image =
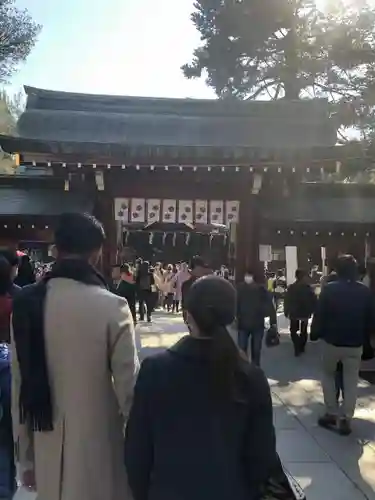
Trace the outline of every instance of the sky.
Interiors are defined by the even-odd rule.
[[[91,0],[16,0],[16,6],[29,9],[34,20],[43,26],[38,42],[26,62],[12,80],[12,91],[16,92],[25,85],[48,89],[87,93],[171,97],[215,98],[214,92],[205,85],[204,78],[195,81],[185,79],[180,68],[182,64],[190,61],[193,51],[200,43],[199,34],[190,19],[194,0],[104,0],[98,3]],[[321,8],[336,0],[315,0]]]
[[[106,0],[99,2],[87,0],[16,0],[17,7],[28,8],[34,20],[44,26],[38,42],[27,61],[12,79],[12,90],[18,91],[24,85],[48,89],[101,94],[177,97],[215,98],[213,91],[206,86],[204,80],[186,80],[180,69],[181,65],[191,60],[193,50],[199,43],[199,35],[190,19],[194,0]]]

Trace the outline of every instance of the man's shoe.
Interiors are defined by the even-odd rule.
[[[345,418],[339,420],[339,431],[340,435],[345,436],[347,436],[351,434],[352,432],[351,423],[349,419]]]
[[[318,419],[318,425],[326,429],[331,429],[337,425],[337,419],[335,415],[325,414]]]

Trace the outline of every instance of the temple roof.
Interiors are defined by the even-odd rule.
[[[287,149],[325,147],[334,145],[336,140],[336,127],[329,115],[329,106],[326,100],[320,99],[301,101],[249,101],[180,99],[112,96],[81,94],[43,90],[30,87],[24,87],[28,97],[26,109],[18,123],[18,138],[45,142],[77,144],[86,143],[123,146],[211,147],[216,148],[254,147],[264,149]]]

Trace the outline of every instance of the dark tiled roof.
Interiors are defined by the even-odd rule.
[[[82,193],[66,192],[62,190],[32,189],[4,188],[0,187],[0,216],[11,216],[15,215],[30,216],[54,216],[69,212],[91,212],[93,207],[93,202]]]
[[[291,199],[287,198],[282,200],[279,200],[273,205],[263,209],[262,214],[265,219],[277,222],[323,222],[370,224],[375,223],[375,205],[374,198],[345,197],[327,198],[318,197],[314,198],[303,198]]]
[[[157,146],[185,146],[281,148],[285,149],[333,146],[336,140],[335,125],[329,117],[329,106],[325,100],[302,101],[254,102],[241,102],[210,100],[178,99],[162,99],[135,97],[101,96],[48,91],[25,87],[28,98],[27,109],[18,122],[18,133],[21,138],[62,142]]]

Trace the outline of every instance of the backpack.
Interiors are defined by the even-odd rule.
[[[151,278],[149,274],[145,274],[140,277],[140,280],[139,285],[141,290],[150,290],[151,286]]]

